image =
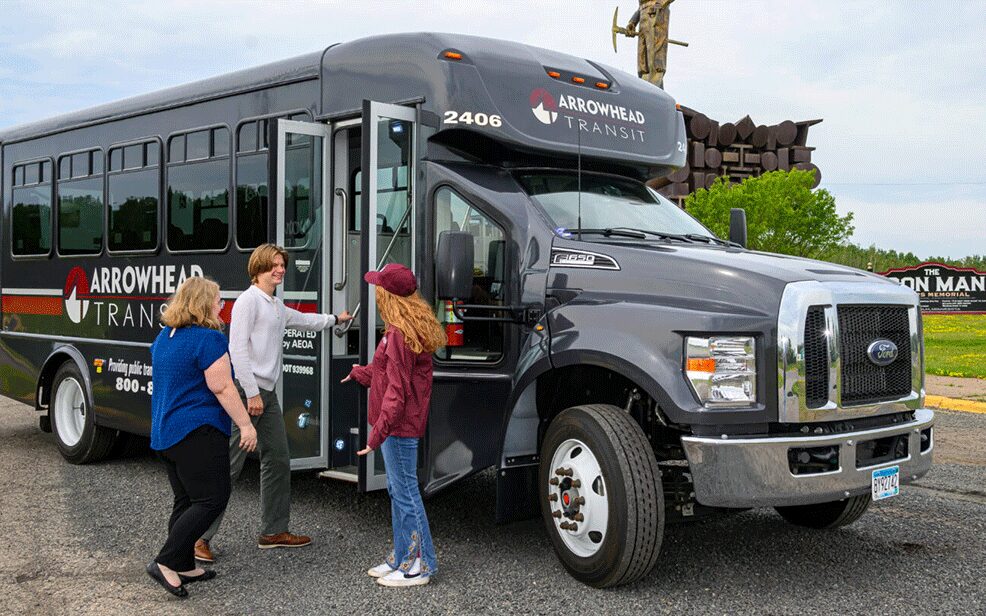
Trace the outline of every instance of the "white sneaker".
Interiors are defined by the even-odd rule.
[[[374,567],[367,570],[367,574],[371,577],[376,578],[381,578],[394,571],[394,570],[388,563],[383,563],[379,565]]]
[[[394,570],[382,577],[377,578],[377,584],[389,587],[405,587],[429,584],[430,578],[428,574],[421,574],[420,559],[416,559],[408,573],[404,573],[400,569]]]

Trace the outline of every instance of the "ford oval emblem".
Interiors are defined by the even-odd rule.
[[[898,357],[898,349],[895,343],[889,340],[883,339],[879,339],[874,341],[868,346],[867,355],[870,361],[877,366],[886,366],[892,363]]]

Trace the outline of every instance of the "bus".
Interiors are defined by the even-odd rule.
[[[410,266],[447,330],[450,344],[437,352],[429,423],[422,448],[419,480],[430,496],[481,470],[495,468],[495,517],[500,522],[540,515],[560,561],[577,579],[599,588],[630,583],[646,575],[657,561],[666,520],[768,505],[796,525],[831,528],[856,520],[874,499],[889,497],[930,469],[933,413],[923,407],[923,341],[916,294],[859,270],[745,250],[740,221],[732,240],[721,239],[645,184],[684,165],[687,147],[683,117],[671,95],[631,75],[593,61],[536,47],[463,35],[420,33],[378,36],[330,46],[318,52],[0,131],[3,215],[0,224],[0,393],[32,406],[66,461],[96,463],[149,431],[153,378],[149,350],[166,300],[187,276],[210,276],[221,285],[226,320],[239,293],[250,284],[245,268],[251,249],[267,241],[284,246],[291,257],[279,296],[298,311],[355,312],[356,320],[327,332],[286,331],[280,394],[294,470],[311,469],[371,492],[387,485],[381,455],[355,456],[367,441],[367,394],[340,382],[354,362],[367,363],[379,339],[381,320],[361,273],[393,261]]]

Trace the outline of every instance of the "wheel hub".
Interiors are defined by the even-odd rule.
[[[548,482],[548,502],[560,506],[552,511],[552,517],[559,535],[568,548],[580,556],[587,557],[598,551],[605,536],[608,519],[608,503],[600,466],[595,456],[582,441],[570,439],[560,444],[552,457],[553,472]]]

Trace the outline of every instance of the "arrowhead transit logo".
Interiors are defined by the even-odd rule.
[[[66,312],[72,322],[78,324],[83,320],[88,312],[89,306],[89,299],[80,299],[80,297],[87,298],[90,292],[88,278],[82,267],[77,266],[72,268],[67,276],[63,294]]]

